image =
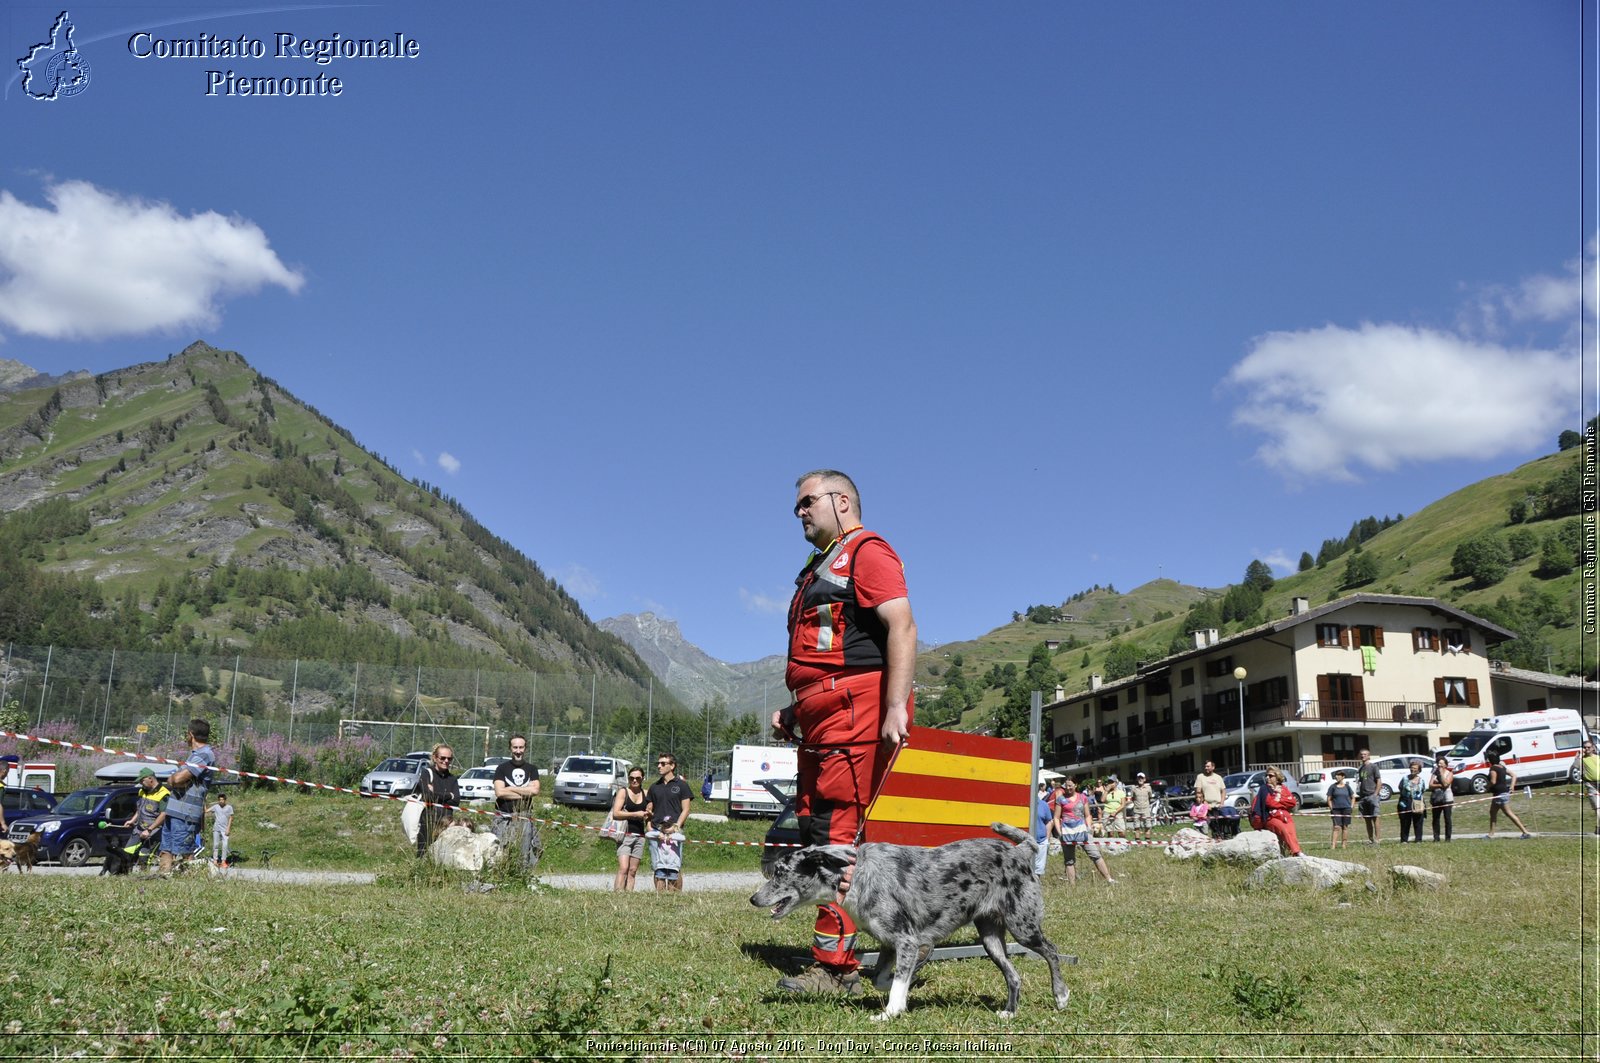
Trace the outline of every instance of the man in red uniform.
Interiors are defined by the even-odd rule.
[[[799,741],[797,813],[803,845],[856,844],[859,827],[895,748],[907,738],[913,709],[912,686],[917,634],[900,559],[884,539],[862,527],[860,496],[853,482],[842,472],[826,469],[807,473],[798,480],[795,513],[815,550],[798,576],[788,618],[789,648],[786,682],[794,697],[791,705],[773,715],[773,726],[780,734]],[[837,903],[819,906],[813,948],[815,964],[798,975],[780,980],[779,988],[795,992],[860,994],[854,923]]]

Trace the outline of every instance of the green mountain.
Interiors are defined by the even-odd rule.
[[[1248,557],[1240,557],[1241,584],[1208,590],[1157,579],[1126,593],[1095,587],[1055,606],[1020,609],[1011,622],[969,642],[944,644],[918,658],[919,716],[929,722],[976,728],[996,726],[1014,732],[1019,700],[1036,687],[1049,699],[1058,683],[1069,693],[1087,688],[1091,673],[1111,679],[1132,673],[1138,662],[1157,660],[1188,645],[1193,629],[1216,627],[1224,636],[1289,612],[1292,599],[1305,596],[1315,606],[1358,591],[1437,597],[1517,632],[1519,638],[1496,648],[1495,655],[1519,667],[1598,679],[1596,659],[1582,653],[1580,573],[1592,560],[1592,540],[1584,536],[1579,516],[1584,460],[1593,441],[1533,460],[1509,472],[1471,484],[1403,519],[1357,520],[1347,535],[1304,547],[1319,562],[1291,576],[1274,580]],[[1250,592],[1246,579],[1253,569],[1262,587]]]
[[[634,650],[596,627],[558,584],[434,485],[408,480],[328,418],[252,368],[237,354],[197,343],[166,359],[104,374],[53,379],[10,373],[23,386],[0,390],[0,617],[0,640],[27,644],[216,653],[244,649],[259,657],[368,661],[395,665],[593,673],[645,683],[650,671]]]

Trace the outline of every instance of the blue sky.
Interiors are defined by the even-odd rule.
[[[807,550],[791,512],[795,476],[819,465],[846,468],[861,486],[866,519],[902,552],[923,640],[966,639],[1097,583],[1127,589],[1157,576],[1220,587],[1261,557],[1282,571],[1366,514],[1410,513],[1456,488],[1545,453],[1594,406],[1594,352],[1580,353],[1579,271],[1593,265],[1593,182],[1579,3],[1408,3],[648,3],[88,4],[69,7],[87,86],[52,102],[28,98],[14,61],[47,36],[62,7],[19,1],[0,14],[7,64],[0,136],[0,354],[47,371],[104,370],[162,357],[198,338],[235,350],[409,474],[435,483],[560,580],[594,618],[647,610],[679,620],[686,637],[725,661],[783,652],[783,607]],[[276,35],[416,40],[418,58],[311,60],[274,57]],[[208,69],[249,77],[339,77],[341,96],[207,97]],[[201,35],[262,40],[265,58],[139,58],[132,51]]]

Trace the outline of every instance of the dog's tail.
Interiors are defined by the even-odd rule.
[[[1038,842],[1026,832],[1008,824],[994,821],[990,826],[994,832],[1012,841],[1019,846],[1025,844],[1032,847],[1037,848]]]

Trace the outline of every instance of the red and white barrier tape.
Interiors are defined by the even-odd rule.
[[[236,776],[288,785],[307,787],[365,798],[373,798],[447,809],[453,814],[470,814],[496,820],[521,820],[537,824],[568,827],[599,833],[602,828],[591,825],[544,818],[423,801],[414,797],[389,795],[295,778],[278,776],[213,765],[212,770]],[[47,738],[23,733],[0,730],[0,737],[45,744],[68,749],[108,754],[135,760],[181,767],[185,762],[169,758],[88,744]],[[798,843],[776,843],[698,839],[684,839],[689,843],[702,845],[763,848],[799,848]]]

